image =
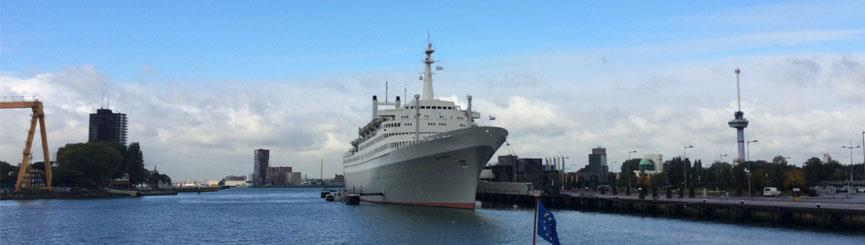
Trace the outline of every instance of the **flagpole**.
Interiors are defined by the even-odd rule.
[[[537,230],[536,232],[537,225],[538,207],[538,199],[539,198],[535,197],[535,204],[534,217],[533,234],[532,241],[532,245],[534,245],[536,244],[536,240]]]
[[[534,220],[532,240],[532,245],[536,245],[536,237],[537,233],[536,228],[537,228],[538,216],[539,198],[541,195],[541,191],[537,190],[533,190],[529,193],[534,197],[535,203],[534,216]]]

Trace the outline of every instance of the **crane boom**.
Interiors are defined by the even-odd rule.
[[[45,180],[46,190],[50,192],[52,184],[52,176],[50,156],[48,151],[47,136],[43,106],[41,101],[35,99],[31,101],[6,101],[0,102],[0,109],[23,109],[30,108],[32,111],[31,122],[24,148],[22,161],[19,167],[15,191],[17,192],[23,190],[23,186],[31,183],[25,183],[27,179],[27,173],[29,170],[31,151],[36,129],[36,125],[39,124],[40,133],[42,146],[45,171]]]

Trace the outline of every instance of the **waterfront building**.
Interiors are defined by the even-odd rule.
[[[247,177],[245,176],[236,176],[231,175],[224,177],[222,180],[222,185],[224,186],[233,187],[246,186],[247,184]]]
[[[499,182],[531,182],[538,181],[544,174],[543,172],[544,168],[542,165],[542,159],[538,158],[520,158],[514,155],[507,155],[503,156],[498,156],[498,164],[491,166],[490,168],[495,176],[494,181]],[[540,182],[535,186],[542,186]]]
[[[589,160],[589,164],[583,168],[577,171],[579,178],[583,183],[584,186],[595,186],[608,184],[609,180],[609,168],[607,164],[606,149],[601,147],[592,148],[592,153],[588,155]]]
[[[516,182],[531,183],[536,188],[551,192],[555,192],[560,189],[561,181],[557,178],[553,178],[553,176],[558,176],[557,171],[555,174],[543,165],[543,159],[539,158],[520,158],[515,155],[506,155],[502,156],[498,156],[498,163],[486,168],[488,174],[482,174],[482,177],[492,182]]]
[[[127,119],[125,114],[121,113],[115,113],[108,109],[99,108],[96,113],[90,114],[89,121],[89,138],[88,142],[110,142],[125,145],[127,140]]]
[[[633,171],[637,174],[640,172],[644,172],[650,174],[655,174],[663,172],[663,159],[662,154],[646,154],[641,160],[639,164],[639,169]]]
[[[267,176],[268,178],[267,172],[269,165],[269,149],[257,149],[254,153],[254,170],[252,178],[253,186],[264,186],[267,182]]]
[[[247,177],[245,176],[238,176],[230,175],[225,177],[224,176],[223,180],[230,181],[246,181],[247,179]]]
[[[345,180],[344,175],[340,174],[336,174],[333,179],[333,183],[337,185],[340,185],[344,184]]]
[[[224,186],[231,187],[238,187],[245,186],[247,185],[247,181],[245,180],[224,180],[223,183]]]
[[[268,167],[267,170],[267,182],[266,180],[267,185],[276,186],[283,186],[288,185],[290,177],[292,173],[292,167],[288,166],[277,166],[275,167]]]
[[[301,172],[290,172],[292,173],[286,175],[286,177],[285,181],[286,185],[293,186],[301,185],[303,181],[302,175]]]

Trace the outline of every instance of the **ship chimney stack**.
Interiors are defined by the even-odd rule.
[[[374,95],[372,98],[372,117],[374,120],[377,116],[378,106],[377,96]]]
[[[397,109],[401,107],[401,103],[400,96],[396,96],[395,104],[395,108]]]
[[[467,95],[467,109],[466,111],[467,115],[468,125],[473,125],[473,121],[472,102],[472,97],[471,95]]]

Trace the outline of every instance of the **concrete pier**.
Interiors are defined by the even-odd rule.
[[[734,198],[724,199],[678,198],[640,199],[634,196],[578,195],[565,193],[557,195],[545,195],[540,197],[547,208],[612,213],[620,213],[638,215],[740,223],[759,223],[768,225],[790,227],[810,227],[822,229],[865,231],[865,203],[851,202],[832,202],[824,203],[812,200],[804,202],[780,201],[757,199],[738,199]],[[533,207],[532,197],[525,195],[517,195],[482,193],[478,193],[476,199],[486,207],[518,205],[529,208]]]

